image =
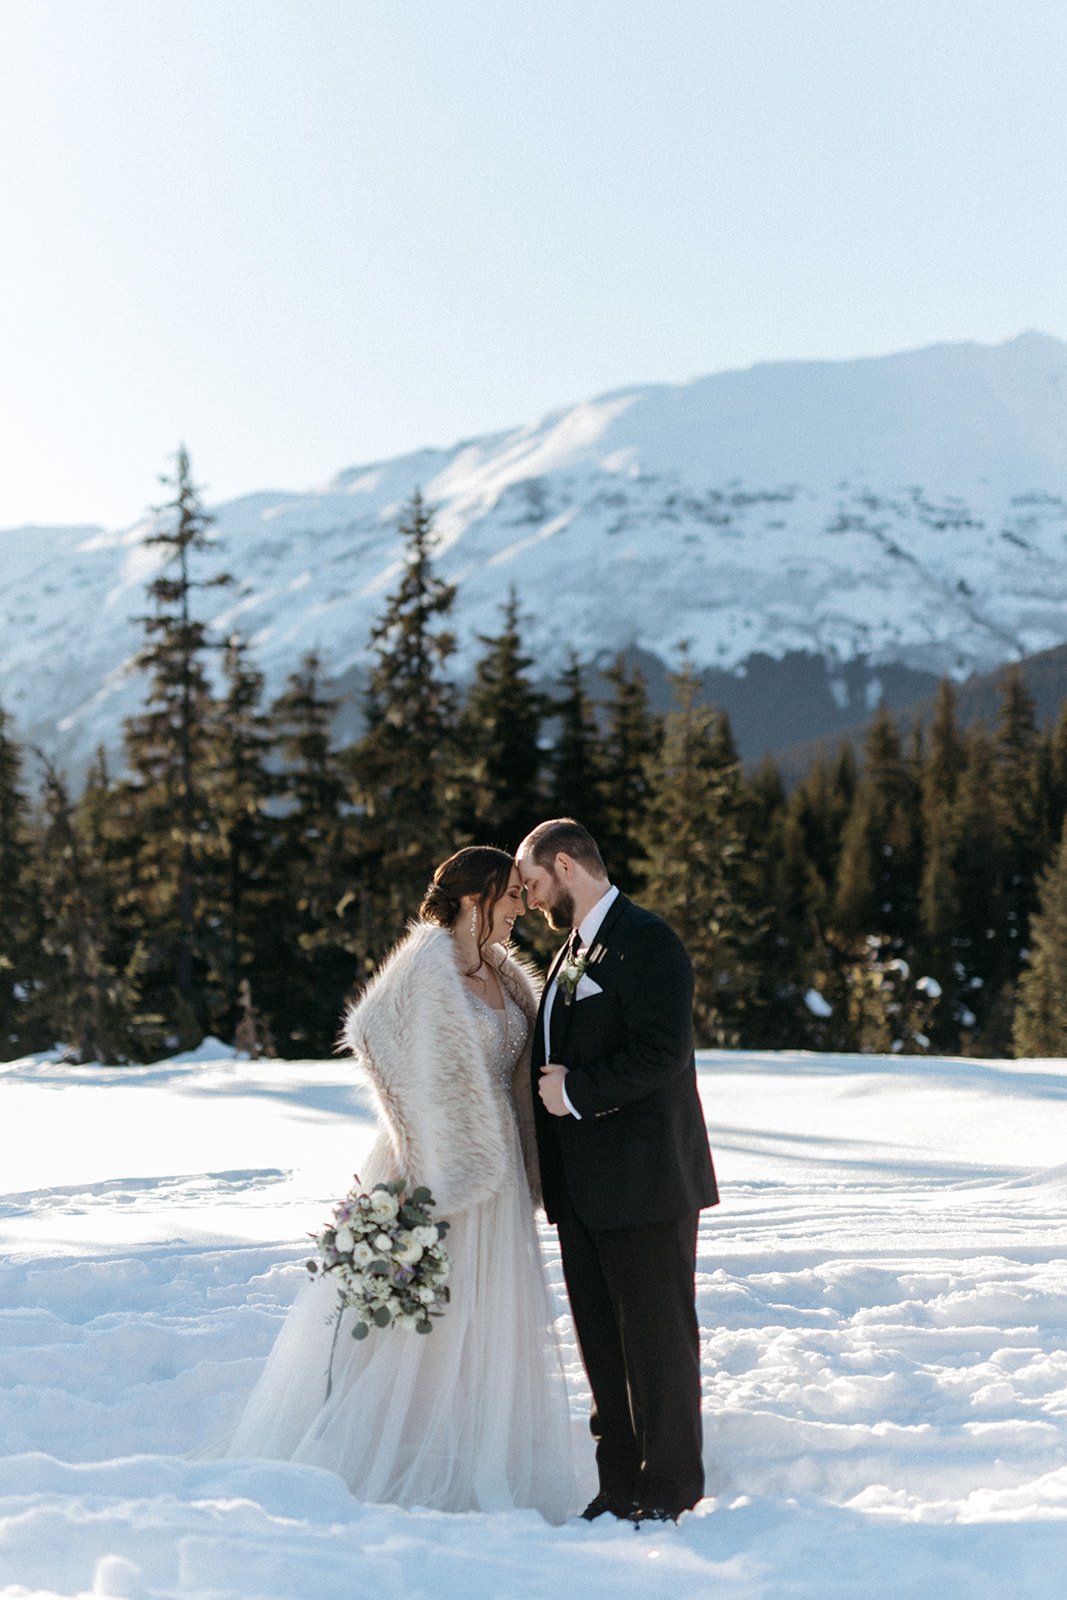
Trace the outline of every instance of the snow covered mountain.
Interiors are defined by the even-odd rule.
[[[919,689],[943,671],[961,677],[1067,640],[1067,343],[1032,331],[999,346],[947,345],[862,361],[767,364],[675,385],[638,387],[588,401],[511,431],[346,470],[317,491],[256,493],[215,507],[220,563],[238,577],[236,590],[206,593],[218,631],[249,635],[273,692],[307,649],[318,647],[334,679],[353,684],[365,666],[368,631],[397,575],[397,512],[417,484],[437,510],[440,571],[457,582],[458,671],[470,666],[513,584],[528,616],[527,639],[547,675],[573,646],[588,660],[631,646],[668,662],[684,639],[696,663],[741,684],[754,669],[796,737],[794,697],[811,697],[812,667],[828,703],[850,721],[879,696],[892,673]],[[137,706],[143,685],[129,669],[155,555],[142,545],[148,518],[128,530],[26,527],[0,532],[0,697],[21,731],[78,765],[101,739],[115,744],[121,718]]]

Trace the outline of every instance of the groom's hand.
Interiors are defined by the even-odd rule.
[[[551,1064],[542,1066],[538,1089],[544,1107],[550,1114],[560,1117],[569,1115],[570,1111],[563,1098],[563,1083],[567,1070],[566,1066]]]

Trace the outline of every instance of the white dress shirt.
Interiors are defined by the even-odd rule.
[[[618,887],[611,885],[585,916],[577,929],[582,948],[585,952],[590,949],[609,910],[619,893]],[[543,1017],[545,1061],[551,1063],[551,1050],[549,1036],[551,1015],[557,992],[557,983],[554,977],[546,994]],[[563,1099],[569,1113],[580,1121],[580,1116],[571,1103],[566,1091],[565,1075],[561,1087]]]

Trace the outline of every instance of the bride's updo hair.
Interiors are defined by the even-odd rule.
[[[479,916],[479,955],[489,941],[493,908],[506,892],[515,860],[505,851],[489,846],[469,846],[458,851],[438,866],[419,909],[419,917],[452,930],[460,913],[462,896],[475,896]]]

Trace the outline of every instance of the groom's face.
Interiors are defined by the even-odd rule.
[[[552,929],[562,932],[569,931],[573,925],[574,907],[573,894],[557,875],[554,862],[549,865],[540,865],[531,857],[523,857],[518,863],[529,909],[540,911]]]

